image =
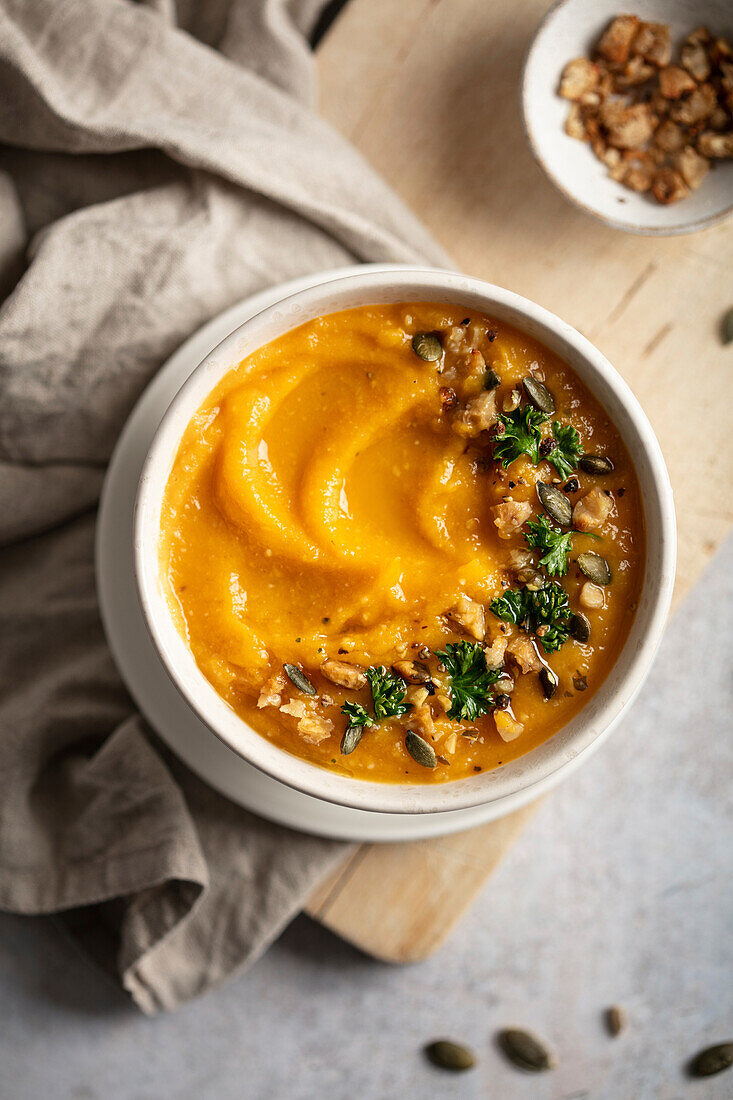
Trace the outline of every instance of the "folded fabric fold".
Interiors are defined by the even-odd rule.
[[[127,697],[105,645],[93,588],[94,510],[104,470],[120,428],[146,383],[180,342],[211,316],[252,292],[295,276],[359,260],[448,262],[441,250],[350,146],[312,113],[314,73],[307,38],[324,3],[313,0],[207,0],[207,5],[119,0],[0,0],[0,359],[0,866],[0,907],[19,913],[66,912],[69,928],[92,952],[103,937],[119,980],[145,1012],[171,1008],[223,981],[262,952],[346,849],[342,844],[297,834],[256,818],[212,791],[163,749]]]

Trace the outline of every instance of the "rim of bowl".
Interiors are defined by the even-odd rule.
[[[522,127],[534,159],[559,192],[575,206],[601,223],[612,228],[640,236],[679,236],[713,227],[727,220],[733,211],[733,201],[723,210],[692,221],[679,222],[668,226],[642,226],[617,218],[609,217],[580,200],[550,168],[538,148],[535,140],[529,99],[527,75],[531,62],[545,32],[561,8],[577,0],[556,0],[540,21],[527,50],[522,66],[520,77],[520,98]]]
[[[515,293],[474,278],[433,268],[405,267],[390,271],[366,271],[312,284],[264,308],[233,331],[194,369],[163,415],[143,465],[135,505],[133,530],[135,575],[144,621],[169,677],[205,725],[235,753],[276,780],[322,800],[378,813],[432,813],[476,806],[521,793],[525,801],[572,768],[610,733],[643,684],[661,639],[670,604],[675,573],[676,531],[672,490],[661,450],[648,420],[632,391],[600,351],[574,328],[544,308]],[[160,510],[165,486],[185,428],[218,381],[257,348],[313,318],[355,306],[403,302],[452,302],[490,315],[536,337],[566,362],[604,405],[631,454],[641,486],[647,537],[645,572],[639,606],[627,641],[603,683],[579,713],[543,744],[507,764],[471,777],[433,784],[381,783],[339,775],[283,750],[240,718],[205,678],[172,617],[159,569]]]

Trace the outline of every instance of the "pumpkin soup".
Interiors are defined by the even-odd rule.
[[[173,614],[203,674],[246,723],[289,752],[351,777],[395,782],[441,782],[492,769],[538,746],[570,720],[600,686],[625,642],[640,595],[646,538],[639,487],[629,456],[609,416],[564,362],[539,343],[512,327],[456,306],[421,303],[363,307],[314,319],[251,354],[223,378],[185,430],[166,488],[161,518],[161,568]]]

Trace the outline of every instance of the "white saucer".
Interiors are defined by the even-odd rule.
[[[394,814],[370,812],[327,803],[276,782],[233,753],[198,718],[174,686],[157,655],[142,616],[133,569],[133,511],[140,472],[156,428],[175,394],[196,366],[230,332],[260,310],[288,294],[344,274],[366,269],[385,270],[402,265],[361,265],[301,278],[259,293],[220,314],[187,340],[161,368],[137,403],[117,443],[102,490],[96,534],[96,577],[101,614],[107,640],[122,678],[143,714],[167,745],[208,784],[247,809],[280,824],[303,831],[344,840],[389,842],[429,838],[463,830],[499,818],[529,800],[526,791],[482,806],[431,814]]]

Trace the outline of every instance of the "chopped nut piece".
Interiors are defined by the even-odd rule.
[[[465,438],[472,438],[478,436],[481,432],[490,428],[496,419],[496,398],[495,391],[484,391],[471,399],[463,410],[454,417],[452,427],[457,434]]]
[[[588,581],[582,586],[579,597],[580,604],[587,609],[598,609],[604,607],[604,593],[602,588]]]
[[[578,140],[584,141],[587,140],[587,135],[580,104],[572,103],[569,109],[565,125],[565,132],[570,136]]]
[[[681,127],[670,119],[665,119],[659,126],[654,135],[654,143],[657,147],[665,152],[670,153],[677,152],[686,146],[687,140],[685,134]]]
[[[330,681],[347,689],[356,690],[366,686],[366,676],[362,670],[356,666],[332,659],[328,659],[321,664],[321,672]]]
[[[645,62],[641,56],[635,56],[630,58],[620,73],[616,74],[615,83],[617,89],[623,89],[631,87],[635,87],[648,81],[654,76],[657,70],[651,65]]]
[[[638,149],[651,139],[654,131],[655,119],[648,104],[638,103],[627,107],[615,102],[608,102],[602,105],[601,118],[608,131],[609,143],[622,149]]]
[[[458,742],[458,733],[454,731],[447,735],[441,745],[441,751],[452,755],[456,750]]]
[[[687,71],[675,65],[670,65],[659,72],[659,85],[661,93],[666,99],[676,99],[685,93],[695,89],[697,85]]]
[[[285,674],[281,669],[268,679],[261,689],[257,704],[260,709],[268,706],[279,707],[282,701],[282,692],[288,682]]]
[[[664,66],[668,64],[671,58],[671,38],[669,26],[664,24],[654,23],[642,23],[637,34],[634,39],[632,49],[634,54],[658,66]]]
[[[298,722],[298,731],[305,741],[310,743],[317,744],[329,737],[334,728],[331,720],[323,716],[314,715],[305,717]]]
[[[662,168],[655,175],[652,186],[652,192],[656,200],[664,205],[677,201],[689,195],[689,189],[681,175],[670,168]]]
[[[527,501],[516,501],[510,498],[504,502],[491,507],[494,518],[494,524],[497,528],[500,539],[507,539],[513,536],[530,517],[533,511],[533,505]]]
[[[503,635],[499,633],[492,641],[490,646],[485,647],[485,658],[487,667],[491,670],[499,669],[503,666],[505,653],[507,648],[508,642],[507,638]]]
[[[395,672],[408,683],[413,684],[425,684],[431,680],[431,675],[429,670],[426,665],[418,661],[404,660],[394,661],[392,666]]]
[[[710,76],[711,66],[707,53],[702,44],[698,43],[687,43],[681,49],[681,64],[696,81],[703,82]]]
[[[631,161],[624,161],[623,170],[619,178],[625,185],[638,192],[646,192],[651,188],[655,167],[652,158],[641,156]]]
[[[705,131],[699,135],[697,142],[697,149],[704,157],[719,158],[724,158],[733,157],[733,132],[722,134]]]
[[[412,730],[427,739],[433,735],[435,729],[433,717],[430,708],[427,704],[423,703],[422,705],[413,707],[407,714],[404,720],[406,728]]]
[[[429,697],[429,693],[426,687],[413,684],[409,684],[406,689],[405,696],[406,701],[413,706],[417,707],[423,705]]]
[[[497,730],[502,739],[506,742],[512,741],[522,734],[524,728],[523,724],[517,721],[505,710],[496,710],[493,715]]]
[[[702,156],[691,146],[687,146],[675,156],[675,167],[692,190],[696,190],[701,184],[710,169],[710,162]]]
[[[580,57],[567,63],[563,71],[560,84],[559,94],[566,99],[577,101],[581,99],[585,94],[594,90],[599,83],[599,74],[598,67],[589,59]]]
[[[461,596],[455,606],[446,613],[448,619],[466,633],[478,641],[482,641],[485,636],[485,614],[483,606],[465,596]]]
[[[689,125],[707,119],[713,112],[717,105],[717,98],[713,87],[709,84],[704,84],[695,88],[689,96],[674,105],[671,110],[671,116],[675,121]]]
[[[533,640],[523,633],[517,635],[510,640],[507,647],[507,652],[514,660],[523,674],[541,670],[542,664]]]
[[[585,496],[578,500],[573,509],[573,525],[577,530],[584,531],[594,530],[602,526],[608,517],[612,508],[612,499],[602,490],[598,488],[593,488]]]
[[[632,43],[639,27],[639,18],[634,15],[621,15],[614,19],[602,36],[598,44],[597,51],[600,56],[613,63],[623,64],[628,60]]]

